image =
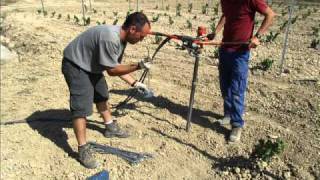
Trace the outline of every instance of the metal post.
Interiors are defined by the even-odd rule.
[[[136,12],[138,12],[139,8],[139,0],[136,0]]]
[[[83,17],[83,21],[85,27],[85,13],[84,0],[82,0],[82,7]]]
[[[195,54],[195,61],[193,75],[192,85],[191,90],[189,104],[188,117],[187,121],[186,130],[189,131],[191,127],[191,121],[193,108],[194,100],[195,91],[197,83],[197,79],[199,63],[200,58],[199,55],[199,50],[197,50]]]
[[[283,67],[285,62],[284,63],[285,59],[285,55],[287,50],[288,42],[288,36],[290,28],[292,16],[294,5],[293,7],[294,1],[295,0],[292,0],[290,5],[289,8],[289,12],[288,25],[287,23],[285,38],[284,43],[284,47],[282,53],[281,59],[280,70],[279,75],[280,73],[280,76],[283,71]]]
[[[43,0],[41,0],[42,7],[42,11],[44,14],[45,8],[44,10],[44,5]]]
[[[162,5],[161,6],[163,11],[164,9],[164,0],[162,0]]]
[[[129,11],[131,11],[131,0],[128,0],[129,6]]]
[[[89,0],[90,8],[90,12],[92,9],[91,0]]]

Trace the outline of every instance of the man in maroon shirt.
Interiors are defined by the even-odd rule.
[[[266,3],[265,0],[221,0],[222,15],[215,31],[207,37],[212,40],[219,31],[223,28],[223,42],[238,42],[241,44],[235,44],[223,45],[219,50],[219,71],[220,87],[224,101],[224,118],[218,121],[221,125],[230,124],[232,125],[232,129],[229,140],[233,142],[240,141],[241,133],[244,123],[242,117],[244,110],[245,93],[247,85],[248,67],[249,58],[250,54],[249,49],[257,47],[260,43],[260,38],[267,30],[272,23],[273,17],[276,15]],[[256,11],[264,16],[264,19],[261,25],[253,36],[254,26],[254,20]],[[241,42],[249,42],[249,45],[244,43],[242,45]]]

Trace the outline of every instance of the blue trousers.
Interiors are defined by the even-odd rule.
[[[248,64],[250,55],[250,51],[238,52],[230,52],[220,49],[219,52],[219,76],[221,93],[224,100],[224,116],[229,116],[231,119],[231,125],[234,127],[244,127],[244,122],[242,116],[244,112],[245,100],[245,93],[247,85],[248,71]]]

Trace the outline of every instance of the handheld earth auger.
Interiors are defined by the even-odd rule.
[[[182,42],[182,45],[180,47],[181,50],[187,50],[190,55],[195,58],[195,61],[192,81],[188,112],[188,117],[187,121],[186,130],[189,131],[191,126],[191,121],[193,108],[195,91],[197,83],[198,70],[200,58],[201,50],[204,46],[209,45],[217,46],[233,44],[237,44],[248,45],[250,42],[227,42],[213,41],[209,41],[206,37],[207,32],[205,27],[200,26],[197,30],[197,36],[193,37],[184,35],[172,35],[159,32],[150,32],[150,35],[160,36],[167,37],[159,45],[156,49],[151,58],[148,56],[148,61],[153,62],[154,58],[158,52],[165,44],[171,40],[177,40]],[[113,108],[118,108],[124,105],[130,101],[139,91],[132,91],[125,100],[121,102]],[[139,82],[144,82],[149,70],[145,70],[139,80]]]

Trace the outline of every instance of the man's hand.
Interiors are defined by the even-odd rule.
[[[147,58],[146,58],[142,60],[138,63],[138,69],[145,69],[149,70],[150,69],[152,64],[151,63],[149,59]]]
[[[252,48],[256,48],[259,44],[260,46],[260,41],[257,37],[253,36],[255,37],[252,37],[249,44],[249,48],[251,49]]]
[[[208,40],[213,40],[215,38],[216,34],[215,33],[211,33],[207,35]]]
[[[144,98],[150,98],[154,96],[153,92],[149,89],[148,89],[146,85],[141,82],[138,81],[134,83],[133,87],[137,89],[140,93],[142,93]]]

